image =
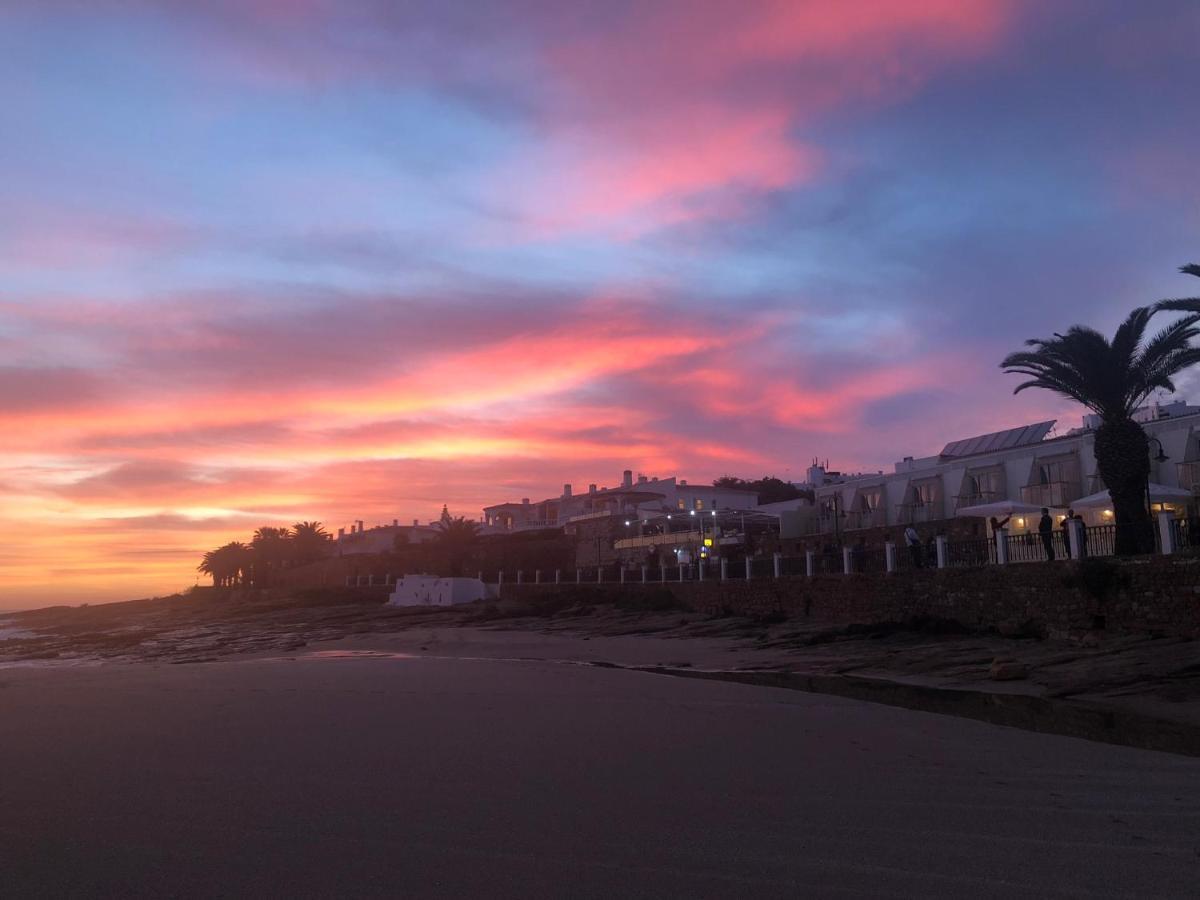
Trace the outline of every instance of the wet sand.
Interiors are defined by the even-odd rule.
[[[7,896],[653,896],[1193,896],[1200,879],[1200,760],[1039,734],[839,698],[576,664],[472,658],[479,647],[435,633],[443,652],[371,648],[369,638],[278,657],[190,665],[132,664],[0,671],[0,856]]]

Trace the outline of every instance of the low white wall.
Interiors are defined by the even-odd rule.
[[[388,604],[395,606],[444,606],[471,602],[488,597],[491,592],[483,582],[474,578],[448,578],[420,575],[406,575],[397,579],[393,593],[389,597]]]

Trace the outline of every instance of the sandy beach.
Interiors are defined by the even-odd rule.
[[[0,811],[6,890],[13,896],[795,896],[802,893],[824,896],[1189,896],[1200,879],[1198,760],[1038,734],[838,698],[541,660],[503,661],[463,655],[480,647],[439,635],[438,652],[406,656],[351,646],[201,665],[109,664],[91,667],[13,668],[0,673],[0,771],[4,772]]]
[[[187,599],[21,614],[4,625],[33,633],[7,639],[0,674],[0,829],[6,887],[15,896],[615,896],[1189,896],[1200,879],[1200,760],[810,692],[658,674],[723,673],[751,677],[858,658],[872,672],[890,654],[894,679],[941,647],[943,654],[993,653],[983,636],[877,635],[872,657],[856,641],[787,642],[776,624],[600,608],[539,617],[480,618],[480,610],[392,610],[350,595],[302,602],[266,597],[206,606]]]

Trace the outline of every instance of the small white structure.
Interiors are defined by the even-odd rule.
[[[478,578],[465,578],[441,577],[425,575],[405,575],[396,580],[394,592],[389,596],[388,605],[397,606],[446,606],[470,602],[487,598],[490,594],[486,585]]]

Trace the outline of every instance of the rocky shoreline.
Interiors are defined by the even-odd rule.
[[[283,656],[345,646],[416,654],[453,652],[502,657],[556,658],[692,677],[711,677],[822,692],[1136,746],[1200,755],[1200,642],[1181,638],[1097,635],[1082,643],[966,631],[945,622],[925,621],[829,627],[799,619],[716,617],[637,601],[642,608],[582,603],[570,592],[541,604],[491,603],[439,609],[388,607],[378,592],[326,589],[309,591],[243,591],[209,592],[89,607],[60,607],[10,614],[0,624],[0,667],[88,665],[102,663],[200,663],[247,655]]]

